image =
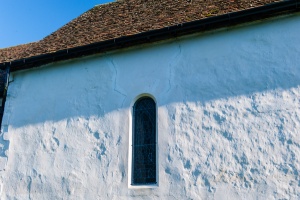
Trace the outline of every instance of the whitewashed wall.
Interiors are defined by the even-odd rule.
[[[14,73],[9,87],[2,129],[0,160],[1,199],[300,199],[300,27],[300,15],[266,21],[261,23],[196,36],[160,44],[60,63],[53,64],[40,68]],[[158,110],[159,187],[154,189],[128,190],[128,165],[130,110],[135,98],[142,93],[149,93],[156,98]]]

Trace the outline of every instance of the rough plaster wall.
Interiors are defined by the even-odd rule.
[[[300,199],[300,193],[300,138],[300,65],[300,16],[296,16],[273,20],[259,24],[183,39],[160,45],[46,66],[42,68],[13,74],[14,78],[9,87],[2,130],[0,162],[1,199],[253,199]],[[156,98],[158,110],[159,187],[154,189],[128,190],[128,164],[130,111],[134,98],[143,93],[150,93]]]

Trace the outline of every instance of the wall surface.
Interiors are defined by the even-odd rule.
[[[9,86],[0,142],[0,199],[255,199],[300,199],[300,35],[300,15],[294,15],[239,27],[175,40],[164,43],[49,65],[36,69],[14,73]],[[158,113],[158,145],[159,187],[150,189],[128,189],[128,159],[131,116],[131,107],[136,97],[145,93],[153,95],[157,101]]]

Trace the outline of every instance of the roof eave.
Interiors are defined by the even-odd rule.
[[[300,9],[300,0],[292,0],[288,1],[284,1],[270,4],[263,6],[217,16],[180,24],[160,29],[152,30],[133,35],[120,37],[113,39],[81,46],[40,55],[22,59],[20,59],[9,62],[0,63],[0,68],[2,69],[10,66],[10,72],[32,68],[47,64],[54,62],[76,58],[119,49],[142,44],[160,41],[176,37],[220,28],[233,26],[239,24],[255,21],[290,13],[298,12]]]

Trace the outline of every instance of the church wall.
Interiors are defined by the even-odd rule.
[[[300,15],[294,15],[253,24],[201,34],[160,43],[63,62],[56,63],[30,70],[16,72],[11,74],[2,126],[0,166],[1,199],[256,199],[300,199],[300,189],[300,99]],[[129,142],[132,129],[132,106],[137,97],[148,94],[154,97],[157,105],[158,165],[158,188],[128,189]]]

